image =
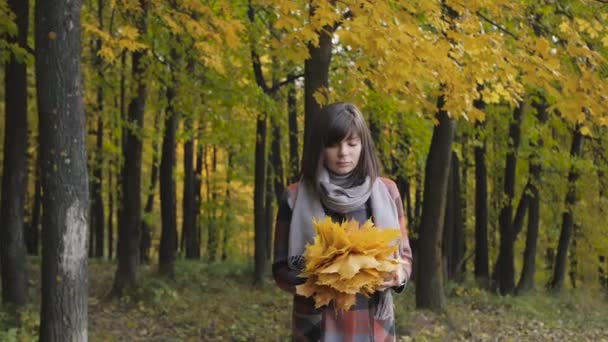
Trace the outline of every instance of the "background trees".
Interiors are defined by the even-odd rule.
[[[142,261],[157,264],[162,273],[174,275],[175,260],[184,256],[212,263],[225,259],[254,264],[254,280],[261,285],[267,279],[275,202],[287,184],[298,179],[299,157],[306,141],[306,128],[320,107],[332,101],[352,101],[362,108],[373,130],[385,174],[398,181],[405,203],[416,264],[417,301],[420,307],[443,308],[445,281],[458,269],[467,271],[454,279],[465,281],[474,275],[482,287],[498,289],[501,294],[522,293],[547,282],[554,290],[577,286],[606,286],[608,238],[602,228],[606,202],[606,60],[608,11],[602,2],[565,1],[377,1],[215,1],[101,0],[82,7],[82,49],[61,51],[81,57],[83,79],[80,97],[87,120],[83,146],[88,151],[87,170],[70,158],[74,183],[90,178],[90,216],[89,255],[116,262],[114,293],[121,294],[138,287]],[[50,178],[45,178],[52,156],[45,156],[51,140],[41,133],[54,127],[39,106],[55,85],[41,82],[34,93],[33,62],[53,51],[34,54],[28,44],[27,3],[0,2],[1,61],[5,61],[3,146],[1,251],[3,294],[6,302],[25,303],[25,274],[23,231],[27,231],[28,251],[35,253],[39,211],[45,214],[41,229],[49,229],[48,215],[61,215],[61,201],[47,204]],[[78,137],[79,132],[59,129],[60,139]],[[461,235],[456,254],[449,251]],[[458,160],[460,171],[448,169]],[[81,115],[67,110],[59,114]]]

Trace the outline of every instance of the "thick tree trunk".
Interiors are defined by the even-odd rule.
[[[514,235],[512,221],[513,213],[513,200],[515,191],[516,175],[517,152],[520,142],[520,130],[525,103],[521,102],[513,113],[513,120],[510,125],[509,130],[509,140],[508,149],[506,160],[504,184],[504,191],[506,203],[502,208],[499,215],[500,235],[500,247],[497,265],[496,273],[499,291],[501,295],[513,294],[515,289],[514,276]]]
[[[426,164],[423,206],[418,243],[418,270],[425,270],[416,275],[416,304],[417,308],[441,309],[445,306],[446,302],[443,286],[444,282],[442,271],[441,248],[441,242],[447,196],[447,190],[451,157],[452,144],[455,130],[455,122],[443,108],[443,99],[441,96],[438,101],[438,109],[437,118],[439,122],[434,128],[431,144]]]
[[[576,182],[579,177],[579,171],[574,164],[569,171],[568,180],[568,190],[565,201],[565,210],[562,217],[562,226],[559,239],[556,258],[554,263],[553,274],[548,286],[553,292],[560,292],[563,287],[566,270],[568,250],[573,230],[574,222],[574,207],[576,204]],[[570,154],[572,159],[574,160],[582,153],[583,137],[580,131],[580,126],[577,125],[574,131]]]
[[[295,80],[289,86],[287,95],[288,117],[289,143],[289,152],[290,150],[289,158],[290,182],[296,182],[300,176],[300,161],[298,152],[299,150],[297,112],[297,98]]]
[[[26,304],[27,295],[26,248],[24,237],[24,205],[27,187],[27,143],[28,139],[27,104],[27,74],[25,61],[19,62],[14,56],[10,56],[8,61],[5,65],[5,134],[2,181],[0,235],[0,264],[2,283],[2,299],[4,303],[10,303],[20,307]],[[28,0],[9,0],[8,5],[16,16],[16,23],[19,31],[17,37],[7,37],[10,42],[18,43],[24,49],[27,45],[29,10]],[[64,56],[53,55],[56,51],[42,50],[50,56],[40,56],[48,61],[68,57]],[[48,17],[54,22],[58,19]],[[69,41],[76,44],[80,41]],[[56,85],[51,83],[48,87]],[[78,71],[80,66],[75,66]]]
[[[147,87],[143,59],[146,53],[142,51],[137,51],[132,53],[132,75],[137,87],[137,95],[129,104],[127,124],[123,132],[124,141],[123,150],[123,160],[120,180],[122,185],[120,195],[117,256],[118,264],[113,288],[114,294],[121,295],[124,291],[137,287],[139,283],[140,254],[139,250],[141,221],[141,174],[142,142],[139,134],[143,127],[144,112],[147,93]],[[138,28],[141,33],[146,32],[147,10],[148,0],[141,0],[138,2],[143,11],[137,19]]]
[[[540,194],[539,189],[541,178],[542,167],[539,153],[534,151],[530,157],[529,167],[530,181],[527,187],[526,195],[528,198],[528,225],[527,229],[522,272],[517,287],[517,293],[524,293],[534,288],[534,278],[536,267],[536,259],[540,217]],[[533,103],[537,111],[539,125],[544,125],[548,118],[547,105],[544,101],[541,103]],[[538,137],[540,138],[534,143],[535,151],[542,149],[544,142],[542,137]]]
[[[311,43],[308,46],[309,58],[305,60],[304,106],[305,110],[304,149],[303,155],[307,154],[310,132],[310,128],[322,106],[317,101],[314,96],[317,91],[328,91],[329,87],[329,69],[331,62],[333,44],[332,43],[333,27],[325,26],[321,31],[317,32],[319,39],[316,46]],[[310,6],[311,16],[314,15],[314,6]]]
[[[151,173],[151,177],[148,189],[146,202],[144,210],[144,216],[147,217],[153,212],[154,202],[158,182],[159,164],[159,147],[156,139],[152,139],[154,146],[152,158]],[[140,261],[144,264],[148,264],[150,260],[151,236],[152,227],[148,224],[147,220],[143,219],[141,225],[140,252]],[[154,120],[154,130],[153,137],[160,135],[161,125],[161,118],[162,114],[161,111],[157,111]]]
[[[159,252],[159,273],[172,279],[175,274],[175,263],[177,247],[177,238],[176,197],[176,187],[174,177],[174,173],[176,162],[176,133],[178,122],[178,117],[173,102],[176,96],[175,84],[173,83],[167,87],[166,93],[168,104],[165,116],[164,132],[160,170],[160,189],[161,209],[162,225]]]
[[[56,0],[37,3],[35,19],[36,55],[36,87],[38,99],[41,167],[43,194],[43,212],[42,285],[40,324],[40,341],[87,341],[87,306],[88,294],[87,243],[88,229],[89,195],[85,131],[85,121],[82,98],[80,56],[80,22],[82,2],[77,0],[73,1]]]

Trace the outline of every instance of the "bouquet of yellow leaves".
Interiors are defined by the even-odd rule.
[[[312,244],[307,245],[304,254],[306,261],[306,265],[300,276],[308,278],[306,282],[296,287],[297,294],[307,297],[313,296],[316,308],[329,304],[333,299],[336,309],[347,310],[355,304],[357,292],[368,296],[372,295],[383,283],[385,279],[399,267],[399,261],[391,257],[398,250],[398,245],[392,242],[400,237],[400,229],[379,229],[369,220],[360,227],[357,221],[352,220],[338,224],[327,217],[322,221],[313,220],[314,227],[317,233]]]

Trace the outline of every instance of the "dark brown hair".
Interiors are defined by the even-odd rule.
[[[341,102],[324,106],[310,126],[309,138],[307,142],[307,147],[302,160],[302,178],[311,184],[317,185],[317,180],[319,175],[319,171],[324,162],[323,157],[323,149],[338,143],[353,134],[358,135],[361,140],[362,148],[359,161],[353,172],[352,176],[355,184],[360,184],[364,182],[366,177],[369,176],[372,184],[379,175],[380,171],[380,165],[376,155],[374,145],[370,131],[360,110],[354,104]]]

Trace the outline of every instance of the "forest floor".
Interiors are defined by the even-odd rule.
[[[107,296],[112,286],[115,267],[113,263],[92,261],[90,265],[89,336],[90,341],[285,341],[290,340],[291,296],[281,291],[270,281],[260,288],[251,287],[251,274],[245,265],[222,263],[210,264],[180,261],[176,268],[176,280],[168,281],[156,276],[154,267],[144,267],[142,274],[142,287],[135,295],[112,300]],[[447,310],[440,313],[424,310],[415,310],[414,288],[409,288],[402,294],[396,296],[396,327],[399,341],[608,341],[608,296],[589,290],[565,290],[558,298],[539,291],[516,297],[500,297],[477,289],[452,285],[449,290]],[[0,307],[0,341],[27,341],[37,339],[38,308],[33,304],[20,315],[21,327],[11,328],[6,310]],[[32,296],[36,297],[38,281],[31,281]]]

